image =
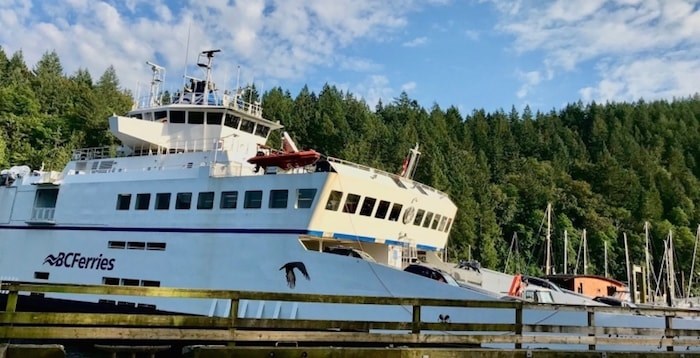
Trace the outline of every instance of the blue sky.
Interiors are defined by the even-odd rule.
[[[691,96],[700,91],[700,5],[694,0],[437,0],[181,0],[175,1],[153,0],[64,0],[57,3],[39,0],[5,0],[0,3],[0,45],[9,54],[21,49],[31,68],[44,52],[56,50],[68,75],[80,67],[88,68],[96,79],[109,64],[114,65],[123,86],[135,92],[139,83],[147,83],[150,72],[144,61],[151,60],[167,68],[167,87],[174,90],[182,80],[188,36],[190,40],[188,60],[193,64],[197,51],[222,48],[215,74],[219,88],[234,88],[239,65],[243,82],[255,82],[260,89],[280,86],[295,95],[303,85],[318,93],[326,82],[364,98],[372,107],[380,99],[387,103],[404,91],[424,107],[456,105],[464,115],[478,108],[490,110],[530,107],[545,111],[578,101],[630,101]]]

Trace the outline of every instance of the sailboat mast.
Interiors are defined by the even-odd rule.
[[[700,240],[700,225],[698,225],[698,227],[696,231],[696,237],[694,246],[693,255],[690,272],[688,286],[686,292],[686,299],[687,301],[690,297],[690,293],[692,286],[693,279],[694,269],[696,258],[698,243],[699,238]]]
[[[655,295],[651,295],[652,291],[651,282],[652,284],[651,275],[651,265],[649,235],[649,222],[645,221],[644,225],[645,235],[645,262],[647,289],[647,303],[651,297],[653,302]]]
[[[586,275],[587,273],[588,260],[587,259],[587,246],[586,229],[583,229],[582,235],[583,247],[583,274]]]
[[[633,288],[630,263],[628,245],[627,237],[626,233],[623,233],[624,244],[626,264],[626,270],[628,286],[628,290],[630,295],[630,298],[631,302],[635,302]]]
[[[563,270],[563,274],[566,275],[567,273],[568,257],[567,259],[568,243],[568,235],[567,230],[564,230],[564,256],[563,254],[564,259]]]
[[[551,275],[551,209],[551,203],[548,203],[547,208],[547,224],[546,247],[546,258],[545,271],[545,275]]]
[[[666,264],[667,268],[667,290],[668,288],[667,297],[667,302],[669,306],[673,306],[673,302],[675,297],[675,273],[673,265],[673,237],[672,232],[673,231],[669,230],[669,234],[668,243]]]
[[[608,258],[607,245],[607,241],[604,241],[604,275],[607,279],[608,275]]]

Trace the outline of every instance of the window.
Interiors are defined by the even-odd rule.
[[[185,123],[185,112],[183,111],[170,111],[170,123]]]
[[[355,213],[357,209],[359,201],[360,201],[360,195],[352,194],[348,194],[343,208],[343,212],[348,213]]]
[[[133,118],[142,119],[143,117],[141,113],[136,113],[138,114],[134,114],[133,117]]]
[[[261,208],[262,198],[262,191],[258,190],[254,191],[247,191],[245,192],[244,201],[244,208],[247,209],[257,208]]]
[[[158,210],[168,210],[170,205],[170,203],[171,193],[158,193],[156,194],[156,198],[155,209]]]
[[[270,194],[269,203],[269,208],[287,208],[288,196],[288,190],[271,190]]]
[[[256,128],[255,131],[255,135],[257,135],[261,137],[266,138],[269,132],[270,128],[266,126],[262,125],[259,124]]]
[[[135,279],[128,279],[124,278],[122,279],[121,280],[121,284],[124,286],[139,286],[140,284],[139,280]]]
[[[192,193],[177,193],[175,207],[175,209],[182,210],[187,210],[191,208]]]
[[[327,211],[328,210],[335,211],[339,208],[341,199],[342,199],[343,193],[338,191],[332,191],[329,196],[326,206]]]
[[[117,210],[129,210],[130,206],[131,196],[131,194],[119,194],[118,196],[117,203],[117,207],[116,205]]]
[[[437,230],[438,223],[439,223],[441,219],[441,215],[437,214],[436,214],[432,223],[432,227],[431,228],[435,230],[436,228]]]
[[[49,277],[49,273],[47,272],[35,272],[34,274],[34,278],[37,279],[47,280]]]
[[[421,209],[419,209],[413,222],[414,225],[419,226],[420,226],[425,214],[425,210]]]
[[[147,280],[142,280],[141,282],[141,286],[148,287],[160,287],[160,283],[159,281]]]
[[[164,251],[166,248],[166,243],[162,242],[148,242],[146,248],[147,250],[160,251]]]
[[[224,125],[232,128],[237,129],[239,125],[240,121],[240,117],[234,115],[230,113],[226,113],[224,120]]]
[[[222,121],[223,113],[215,112],[208,112],[206,115],[206,123],[209,125],[221,125]]]
[[[151,194],[149,193],[141,193],[136,195],[136,199],[135,208],[137,210],[148,210],[149,208],[150,202],[150,198]]]
[[[365,216],[371,216],[373,210],[376,203],[376,198],[366,197],[365,198],[361,207],[360,211],[360,215]]]
[[[382,200],[381,200],[378,206],[377,210],[375,214],[375,218],[383,219],[386,217],[390,204],[390,202]]]
[[[144,242],[128,242],[127,245],[127,249],[136,250],[144,250],[146,246],[146,243]]]
[[[118,279],[120,278],[107,277],[103,277],[102,284],[105,285],[119,285],[120,280]]]
[[[108,244],[108,248],[113,249],[124,249],[126,246],[126,242],[122,241],[109,241]]]
[[[255,128],[255,122],[249,121],[244,119],[244,120],[241,121],[240,130],[245,132],[252,133],[254,133],[253,132]]]
[[[395,203],[392,208],[391,212],[389,216],[389,220],[392,221],[398,221],[402,208],[402,204]]]
[[[443,230],[444,232],[445,223],[446,225],[447,217],[445,216],[443,216],[441,220],[437,230],[442,232]]]
[[[433,213],[432,212],[428,212],[426,216],[425,220],[423,224],[423,227],[427,228],[430,226],[433,215]]]
[[[311,208],[314,199],[317,191],[317,189],[297,189],[297,199],[296,208]]]
[[[191,124],[203,124],[204,122],[204,112],[189,112],[188,115],[188,123]]]
[[[154,120],[158,121],[163,119],[166,118],[167,118],[167,111],[156,111],[158,112],[154,112]]]
[[[200,192],[198,196],[197,209],[211,209],[213,208],[214,196],[214,192]]]
[[[238,192],[236,191],[225,191],[221,193],[220,206],[221,209],[235,209],[237,206],[237,200]]]
[[[445,227],[444,232],[448,232],[451,226],[452,222],[452,218],[449,218]]]

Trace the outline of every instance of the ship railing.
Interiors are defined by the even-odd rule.
[[[150,96],[141,96],[135,100],[134,109],[146,109],[158,107],[169,104],[192,104],[197,105],[220,106],[226,107],[233,110],[245,113],[256,118],[262,118],[263,107],[261,103],[257,101],[250,102],[245,99],[243,93],[239,91],[233,94],[228,91],[224,91],[223,95],[219,95],[216,91],[208,92],[205,99],[205,93],[200,93],[188,92],[171,94],[165,98],[161,93],[161,102],[153,102]]]
[[[55,208],[51,207],[34,207],[32,210],[32,214],[29,222],[39,222],[50,223],[54,221]]]
[[[116,147],[110,146],[104,146],[100,147],[82,148],[73,150],[72,154],[71,156],[72,160],[88,160],[110,158],[117,156],[117,152]]]
[[[390,178],[395,181],[404,181],[414,186],[426,191],[430,191],[440,195],[448,197],[447,194],[437,189],[408,178],[403,177],[397,174],[390,173],[385,171],[364,165],[333,157],[328,157],[326,158],[329,162],[333,162],[353,167],[374,174],[382,175]]]
[[[226,92],[223,96],[223,105],[233,110],[234,110],[246,113],[254,117],[262,118],[262,113],[263,109],[261,103],[257,101],[251,102],[246,101],[243,97],[243,94],[239,92],[232,95]]]
[[[104,285],[85,285],[5,281],[0,284],[0,289],[8,292],[4,309],[0,306],[0,340],[15,339],[54,340],[77,336],[84,340],[103,340],[140,341],[155,340],[223,342],[290,342],[307,343],[332,342],[354,346],[358,344],[459,345],[504,344],[519,350],[525,345],[546,346],[556,350],[596,350],[602,344],[608,349],[648,351],[696,348],[700,334],[700,310],[672,308],[620,307],[530,303],[518,300],[476,300],[315,294]],[[259,306],[288,304],[321,305],[329,312],[340,311],[347,305],[361,305],[406,310],[400,320],[384,321],[355,319],[341,320],[319,319],[249,318],[245,308],[255,301]],[[24,293],[54,294],[89,295],[85,299],[100,299],[103,305],[111,303],[140,309],[140,313],[114,313],[52,312],[50,306],[43,307],[42,312],[23,311]],[[181,301],[205,299],[228,304],[222,315],[213,317],[179,314],[160,314],[151,303],[136,303],[140,301],[153,302],[154,297]],[[625,321],[610,320],[616,315],[648,321],[644,327],[620,325]],[[553,316],[558,313],[568,317],[565,322],[554,322],[540,318]],[[435,318],[436,310],[450,312],[465,317],[459,321],[441,313]],[[483,321],[484,315],[494,315],[496,322]]]

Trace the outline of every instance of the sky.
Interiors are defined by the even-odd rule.
[[[543,111],[562,108],[568,103],[669,99],[687,97],[700,91],[700,0],[272,0],[58,0],[0,0],[0,45],[8,55],[21,50],[28,65],[32,68],[45,52],[56,50],[68,75],[86,67],[96,80],[110,64],[114,66],[123,88],[142,94],[150,78],[149,60],[166,68],[166,89],[175,90],[183,83],[183,75],[202,76],[195,64],[199,51],[219,49],[223,50],[215,59],[214,77],[220,89],[233,89],[237,83],[254,83],[262,91],[278,86],[296,96],[304,85],[318,94],[326,83],[365,99],[372,108],[379,100],[388,104],[404,91],[424,108],[456,106],[463,115],[482,108],[488,111],[530,108]]]

